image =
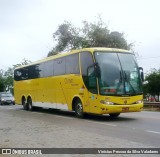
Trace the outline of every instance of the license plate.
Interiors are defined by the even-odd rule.
[[[129,111],[129,107],[124,107],[123,106],[122,111],[125,112]]]

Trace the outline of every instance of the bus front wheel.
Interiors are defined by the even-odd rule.
[[[81,101],[79,99],[77,102],[76,100],[75,107],[75,113],[78,118],[83,118],[84,117],[83,106]]]

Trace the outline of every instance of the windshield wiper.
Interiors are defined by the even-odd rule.
[[[128,84],[129,82],[129,84],[132,89],[135,95],[136,93],[136,92],[134,88],[130,82],[127,77],[126,71],[123,71],[124,75],[124,79]]]

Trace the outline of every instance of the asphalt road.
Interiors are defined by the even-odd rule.
[[[73,112],[62,111],[58,110],[42,109],[38,111],[32,112],[23,110],[22,106],[16,105],[14,106],[10,105],[8,106],[0,106],[0,147],[11,147],[15,146],[15,142],[17,147],[26,147],[30,146],[37,147],[65,147],[79,147],[96,148],[100,147],[121,148],[125,147],[130,148],[134,147],[135,148],[160,147],[160,112],[155,112],[145,111],[134,113],[126,113],[122,114],[116,119],[110,119],[109,115],[97,116],[93,115],[89,115],[84,119],[80,119],[76,118]],[[54,136],[54,140],[52,139]]]

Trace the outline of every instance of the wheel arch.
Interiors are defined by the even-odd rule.
[[[32,101],[32,99],[31,95],[28,95],[27,98],[27,103],[30,98]]]
[[[23,104],[23,101],[26,101],[26,96],[24,95],[22,95],[21,100],[21,104]]]

